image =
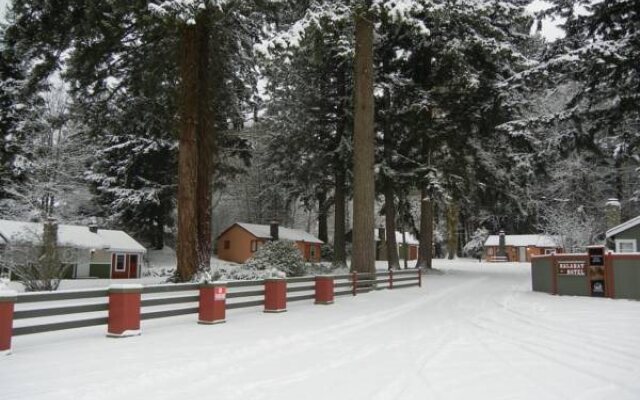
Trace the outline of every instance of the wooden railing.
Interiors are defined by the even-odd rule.
[[[202,284],[190,283],[143,286],[139,285],[113,285],[108,289],[93,289],[39,293],[15,293],[0,292],[0,352],[10,351],[11,337],[23,335],[102,325],[108,325],[110,335],[113,323],[131,325],[127,330],[134,331],[139,330],[140,320],[145,320],[200,313],[213,302],[208,301]],[[410,270],[388,271],[371,274],[351,274],[281,279],[278,283],[285,286],[283,291],[270,293],[269,279],[263,280],[216,282],[207,285],[224,287],[224,294],[218,298],[215,307],[222,307],[223,319],[225,310],[263,306],[267,309],[266,296],[283,296],[283,303],[316,299],[316,304],[331,304],[335,296],[355,295],[373,290],[394,289],[421,285],[421,272],[417,269]]]

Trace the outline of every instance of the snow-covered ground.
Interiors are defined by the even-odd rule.
[[[640,302],[594,298],[562,297],[530,292],[529,264],[490,264],[474,262],[437,260],[435,266],[445,273],[426,276],[423,287],[341,297],[331,306],[314,306],[311,301],[290,304],[288,313],[264,315],[259,308],[228,311],[226,324],[212,326],[196,325],[194,315],[142,322],[142,336],[123,339],[106,339],[104,326],[14,338],[13,355],[0,358],[0,396],[3,400],[16,399],[451,399],[640,399]]]

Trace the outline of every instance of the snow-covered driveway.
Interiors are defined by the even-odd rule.
[[[427,276],[423,287],[337,298],[335,305],[315,306],[310,302],[291,303],[286,314],[263,314],[258,308],[228,311],[226,325],[197,326],[194,315],[143,322],[143,336],[133,338],[105,339],[103,327],[14,338],[14,354],[0,359],[0,398],[7,399],[433,399],[640,399],[640,301],[561,297],[531,292],[528,264],[490,264],[458,261],[436,263],[445,274]]]

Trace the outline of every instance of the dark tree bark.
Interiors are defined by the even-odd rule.
[[[198,68],[199,46],[196,25],[186,25],[181,26],[180,73],[181,80],[180,95],[180,122],[178,168],[178,227],[176,251],[177,255],[177,270],[176,279],[183,281],[189,281],[197,268],[197,209],[196,205],[198,161],[197,135],[198,115]]]
[[[339,151],[335,151],[334,160],[335,187],[334,192],[334,265],[346,265],[346,245],[345,241],[346,231],[346,197],[345,193],[346,177],[346,165]],[[344,139],[346,128],[346,98],[347,94],[346,83],[346,72],[344,66],[342,65],[337,68],[337,92],[340,100],[338,106],[337,112],[336,139],[336,149],[340,149],[342,140]]]
[[[196,24],[199,51],[198,66],[198,121],[197,132],[198,154],[197,193],[196,199],[197,213],[197,231],[198,243],[197,247],[198,259],[197,266],[199,270],[206,270],[210,268],[211,246],[211,222],[212,182],[214,154],[214,142],[215,136],[213,120],[213,113],[211,87],[211,74],[209,62],[211,49],[209,37],[210,33],[210,19],[207,12],[203,12],[197,17]]]
[[[152,240],[153,248],[157,250],[162,250],[164,246],[164,234],[165,218],[163,213],[159,209],[155,219],[156,224],[153,230]]]
[[[396,211],[394,199],[394,191],[392,186],[387,182],[384,189],[385,203],[385,217],[386,239],[388,266],[389,269],[399,269],[400,265],[398,251],[398,246],[395,235],[396,229]]]
[[[374,179],[374,109],[373,86],[373,24],[367,6],[366,10],[361,9],[357,11],[355,18],[355,60],[354,79],[355,83],[354,94],[354,192],[353,249],[351,271],[375,274],[374,240],[374,198],[375,194]]]
[[[458,208],[456,203],[452,201],[447,208],[447,247],[448,259],[454,259],[457,253],[458,237],[457,233],[458,219]]]
[[[382,171],[382,178],[383,192],[385,200],[385,212],[386,244],[388,265],[388,269],[399,269],[400,265],[398,251],[398,246],[395,235],[396,229],[396,215],[395,192],[393,185],[392,179],[388,176],[386,171]],[[388,168],[391,168],[393,145],[393,133],[390,126],[389,115],[391,108],[391,96],[388,87],[384,88],[384,110],[385,114],[383,118],[383,149],[384,159]],[[383,61],[383,70],[386,70],[388,64],[386,58]]]
[[[416,267],[419,268],[432,268],[433,226],[433,209],[432,202],[429,196],[428,190],[426,188],[422,188],[421,193],[420,210],[420,224],[419,247],[418,261]]]
[[[328,210],[329,206],[328,204],[326,192],[317,192],[316,196],[318,204],[318,238],[325,243],[329,242],[328,241],[328,226],[327,222],[328,216]]]

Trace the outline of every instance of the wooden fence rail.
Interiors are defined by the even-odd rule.
[[[0,353],[8,353],[11,349],[11,337],[30,334],[102,325],[108,325],[108,336],[125,336],[129,333],[139,334],[139,321],[191,314],[199,314],[201,323],[224,322],[225,310],[264,306],[266,312],[286,312],[286,302],[316,300],[316,304],[331,304],[336,296],[353,295],[374,290],[402,288],[421,285],[421,270],[380,271],[375,274],[351,274],[293,278],[205,283],[169,284],[144,286],[140,285],[113,285],[108,289],[95,289],[39,293],[10,293],[0,292]],[[77,300],[95,300],[87,304],[77,304]],[[14,320],[32,322],[14,326]],[[52,321],[50,317],[62,317]],[[213,301],[210,294],[215,292]]]

